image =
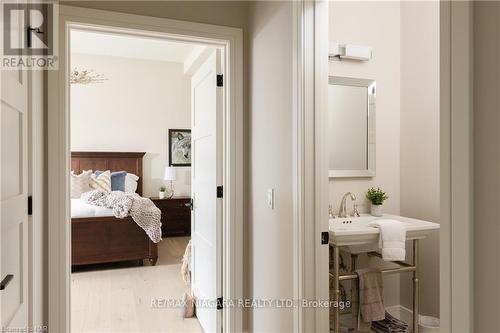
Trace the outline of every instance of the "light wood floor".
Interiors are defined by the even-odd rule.
[[[88,332],[203,332],[196,318],[183,319],[181,315],[181,310],[177,308],[153,308],[150,300],[159,298],[170,299],[180,299],[187,288],[180,275],[180,261],[189,237],[164,238],[159,244],[159,259],[156,266],[145,265],[141,267],[121,267],[79,272],[73,273],[71,277],[71,323],[73,333]]]

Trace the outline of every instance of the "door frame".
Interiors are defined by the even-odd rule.
[[[46,186],[45,179],[44,155],[46,150],[44,141],[45,133],[44,123],[45,111],[44,86],[45,71],[33,70],[35,71],[28,71],[28,108],[29,112],[28,123],[28,195],[33,197],[32,206],[32,215],[28,215],[29,278],[29,290],[28,294],[29,300],[29,327],[44,326],[46,314],[46,292],[44,288],[46,280],[46,260],[45,221],[45,203],[46,199],[45,190]]]
[[[473,1],[440,1],[440,141],[441,217],[440,242],[440,318],[441,332],[473,332],[473,276],[474,272],[473,255],[473,98]]]
[[[241,299],[243,295],[243,91],[243,31],[238,28],[221,26],[107,11],[65,6],[59,6],[59,71],[48,71],[48,191],[50,195],[48,202],[48,286],[49,310],[48,323],[51,332],[70,332],[70,288],[71,254],[70,217],[70,188],[69,179],[70,165],[69,76],[69,32],[72,27],[87,29],[133,33],[145,36],[159,37],[212,44],[224,48],[225,56],[225,103],[223,128],[224,134],[224,167],[223,230],[223,273],[223,298],[232,300]],[[242,309],[237,307],[224,307],[223,312],[222,330],[229,332],[242,332]]]
[[[293,165],[293,264],[293,294],[295,300],[316,300],[325,301],[329,300],[328,244],[321,244],[321,234],[328,231],[328,176],[326,164],[326,125],[328,70],[328,40],[328,0],[318,0],[312,1],[302,0],[293,2]],[[329,309],[322,306],[310,309],[299,306],[294,307],[293,324],[294,332],[329,332]]]

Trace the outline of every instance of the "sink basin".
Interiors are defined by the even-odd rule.
[[[362,245],[362,247],[352,247],[353,252],[365,252],[361,249],[364,247],[367,249],[371,247],[378,248],[379,233],[379,229],[368,225],[371,222],[380,219],[392,219],[400,221],[404,223],[407,231],[406,234],[407,240],[418,239],[424,238],[434,230],[439,229],[439,224],[431,222],[410,218],[393,215],[389,214],[385,214],[381,217],[376,217],[362,213],[360,217],[337,218],[329,220],[329,224],[330,242],[338,246],[345,246]]]

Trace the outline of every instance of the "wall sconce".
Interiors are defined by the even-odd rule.
[[[331,42],[329,52],[329,60],[340,60],[345,59],[363,61],[369,61],[372,57],[372,52],[371,47],[367,46],[348,44],[339,44],[335,42]]]

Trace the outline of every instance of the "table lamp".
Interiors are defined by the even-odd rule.
[[[172,198],[174,194],[174,190],[173,181],[177,180],[176,179],[176,169],[173,167],[166,167],[165,170],[164,180],[169,181],[170,183],[170,192],[167,196],[168,199]]]

